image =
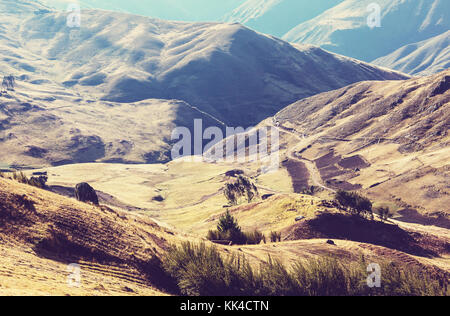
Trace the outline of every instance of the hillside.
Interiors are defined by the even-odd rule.
[[[159,100],[151,99],[143,101],[124,104],[80,98],[77,94],[70,94],[62,90],[45,91],[35,90],[32,84],[20,83],[16,90],[27,90],[25,95],[10,94],[0,96],[0,161],[13,166],[39,166],[100,161],[107,162],[138,163],[149,163],[169,161],[171,157],[171,133],[177,126],[184,126],[193,130],[194,119],[203,119],[204,125],[213,125],[221,127],[221,123],[202,113],[185,102],[174,100]]]
[[[181,234],[171,229],[163,228],[144,215],[129,212],[103,205],[99,207],[83,203],[26,185],[0,177],[0,267],[0,295],[7,295],[150,295],[166,295],[172,284],[158,263],[158,258],[163,258],[168,246],[188,240],[197,243],[201,239],[191,235]],[[256,267],[270,255],[274,259],[278,259],[286,265],[300,260],[326,256],[336,256],[347,262],[357,262],[362,254],[369,260],[389,260],[406,267],[417,268],[431,275],[447,278],[448,264],[445,253],[445,237],[427,237],[420,244],[440,252],[443,257],[422,257],[368,243],[338,240],[334,246],[328,244],[322,239],[295,240],[274,244],[270,243],[252,246],[216,246],[222,255],[238,254],[247,258],[252,266]],[[286,211],[285,207],[293,203],[309,203],[311,198],[279,196],[278,208],[269,215],[273,218]],[[258,203],[259,210],[252,205],[241,211],[237,209],[232,212],[245,222],[240,213],[253,223],[248,215],[249,210],[259,217],[267,214],[270,203]],[[72,279],[69,265],[78,264],[80,268],[80,284],[76,286],[77,279]],[[317,208],[321,201],[313,198]],[[435,243],[422,243],[428,239]],[[422,235],[415,233],[415,239]]]
[[[374,64],[396,70],[413,75],[417,75],[421,76],[434,74],[450,68],[450,31],[445,32],[445,33],[424,41],[407,45],[386,56],[377,59],[372,63]]]
[[[151,258],[156,258],[162,254],[173,236],[149,219],[105,207],[97,207],[72,200],[0,177],[0,242],[1,246],[0,295],[161,295],[164,283],[160,273],[151,262]],[[68,285],[69,271],[67,266],[74,263],[81,266],[81,287],[72,287]]]
[[[313,2],[305,0],[247,0],[223,18],[227,22],[238,22],[258,31],[264,33],[280,37],[297,25],[313,18],[322,13],[326,10],[338,4],[341,0],[317,0]]]
[[[288,145],[287,158],[306,166],[319,182],[332,189],[363,190],[374,200],[383,201],[413,221],[420,220],[419,214],[414,216],[415,212],[432,214],[436,217],[435,221],[448,228],[449,198],[448,184],[449,174],[449,128],[450,74],[448,70],[436,75],[399,82],[366,82],[355,84],[345,88],[311,97],[297,102],[283,110],[274,117],[273,121],[278,123]]]
[[[368,5],[375,1],[369,0],[346,0],[315,18],[300,24],[284,35],[283,39],[292,42],[317,45],[327,50],[366,61],[371,61],[389,54],[405,45],[422,41],[444,33],[450,29],[450,2],[443,0],[381,0],[375,2],[381,6],[381,27],[372,29],[368,27],[367,22],[370,13],[367,9]]]

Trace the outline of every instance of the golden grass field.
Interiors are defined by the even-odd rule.
[[[154,221],[144,211],[134,212],[121,210],[116,207],[97,207],[10,180],[0,178],[0,196],[10,211],[10,216],[0,230],[2,265],[0,272],[0,293],[6,295],[164,295],[165,291],[154,286],[148,275],[142,271],[141,262],[149,260],[153,255],[161,256],[170,244],[176,244],[182,241],[202,242],[205,231],[215,226],[215,219],[224,210],[204,211],[205,204],[200,204],[196,209],[199,214],[190,216],[195,211],[188,209],[166,211],[173,216],[161,217]],[[355,261],[362,255],[375,260],[389,260],[424,268],[435,267],[444,271],[450,271],[450,257],[446,254],[433,258],[426,258],[379,246],[353,241],[335,240],[336,246],[325,244],[326,239],[315,239],[270,243],[252,246],[216,246],[225,254],[235,253],[245,255],[253,265],[272,257],[288,264],[298,259],[332,255],[348,261]],[[239,206],[231,210],[245,229],[252,229],[257,224],[264,233],[292,225],[294,216],[303,215],[310,219],[325,209],[319,205],[320,198],[290,194],[279,194],[266,201]],[[81,265],[82,287],[68,287],[67,282],[67,264],[74,262]],[[426,231],[449,241],[448,231],[435,227],[434,231]],[[210,205],[223,203],[222,197],[218,196],[205,203]],[[88,255],[84,252],[66,251],[75,245],[88,250]],[[419,231],[425,228],[408,224],[408,229]],[[167,221],[172,228],[158,226],[161,220]],[[31,212],[23,199],[33,204]],[[43,249],[38,245],[47,245]]]

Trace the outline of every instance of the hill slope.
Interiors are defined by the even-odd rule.
[[[450,29],[450,2],[443,0],[381,0],[375,2],[381,6],[381,28],[370,29],[366,23],[370,13],[367,9],[368,5],[375,1],[369,0],[347,0],[309,21],[303,23],[294,28],[283,37],[286,41],[318,45],[327,50],[366,61],[370,61],[388,54],[405,45],[425,40],[443,33]]]
[[[0,242],[1,246],[0,293],[4,295],[123,295],[135,294],[146,295],[164,294],[151,285],[157,283],[160,288],[164,288],[158,269],[152,270],[151,259],[159,256],[165,251],[169,239],[173,237],[151,220],[103,207],[97,207],[72,200],[0,177]],[[81,265],[81,287],[71,287],[68,283],[69,274],[68,265],[73,263]]]
[[[372,63],[374,64],[404,72],[413,75],[429,75],[440,72],[446,69],[450,68],[450,31],[449,31],[427,40],[417,43],[407,45],[386,56],[377,59]]]
[[[450,150],[449,152],[450,102],[450,70],[435,75],[401,82],[364,82],[302,100],[286,108],[275,116],[274,121],[278,122],[285,138],[289,142],[288,158],[312,167],[309,168],[324,185],[332,189],[363,190],[376,200],[388,202],[396,209],[433,213],[438,216],[443,216],[442,225],[448,226],[450,193],[448,189]]]
[[[305,0],[247,0],[234,10],[225,16],[223,21],[230,22],[238,22],[258,31],[280,37],[298,24],[311,19],[328,9],[338,4],[341,0],[317,0],[313,2]]]

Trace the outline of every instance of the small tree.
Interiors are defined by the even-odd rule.
[[[372,202],[367,198],[356,194],[354,195],[355,203],[355,207],[357,214],[361,216],[362,215],[372,215],[373,211],[373,207]]]
[[[381,221],[383,222],[388,220],[388,219],[393,217],[393,215],[390,211],[389,207],[380,207],[376,209],[376,212],[379,216]]]
[[[228,210],[225,214],[220,217],[219,222],[217,226],[217,230],[222,233],[225,233],[231,231],[236,231],[240,232],[241,230],[236,219],[231,215],[229,211]]]
[[[356,193],[352,192],[348,192],[340,190],[336,193],[335,198],[341,206],[348,210],[354,215],[363,216],[367,215],[371,217],[373,216],[373,206],[371,201],[367,198]]]
[[[240,175],[235,181],[226,184],[224,190],[224,194],[228,201],[232,205],[237,205],[240,198],[245,198],[248,203],[249,203],[254,199],[260,195],[257,188],[249,179],[245,177]]]

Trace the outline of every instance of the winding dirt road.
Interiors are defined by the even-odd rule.
[[[277,126],[271,122],[270,126],[277,129],[281,132],[291,135],[301,141],[297,145],[290,149],[287,153],[287,158],[298,161],[304,164],[308,170],[310,177],[311,181],[313,185],[336,194],[335,190],[324,185],[320,173],[315,164],[311,161],[297,156],[297,152],[299,148],[305,148],[318,138],[320,137],[318,136],[315,138],[309,138],[308,140],[303,136],[279,126]]]

